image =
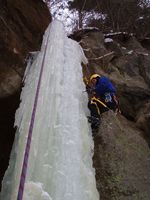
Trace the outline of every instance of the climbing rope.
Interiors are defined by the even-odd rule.
[[[38,99],[40,88],[41,82],[43,71],[44,66],[45,58],[47,47],[48,42],[49,38],[49,35],[48,35],[45,48],[44,52],[44,56],[42,61],[40,73],[38,82],[36,92],[34,103],[34,104],[31,117],[29,129],[28,134],[27,141],[25,149],[23,164],[22,169],[20,180],[20,182],[18,192],[17,200],[22,200],[23,198],[24,187],[27,171],[29,155],[30,151],[32,135],[34,123],[35,117],[37,106]]]

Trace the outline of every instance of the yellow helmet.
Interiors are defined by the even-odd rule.
[[[94,79],[98,77],[100,77],[100,75],[98,74],[94,74],[92,75],[91,75],[90,80],[91,82],[93,78]]]

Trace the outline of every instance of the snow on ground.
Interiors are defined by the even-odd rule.
[[[106,43],[114,42],[113,41],[113,39],[109,38],[105,38],[104,41]]]

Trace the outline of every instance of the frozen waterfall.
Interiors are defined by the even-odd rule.
[[[58,21],[54,21],[48,28],[45,33],[41,50],[34,60],[32,66],[28,65],[25,75],[25,85],[21,94],[21,103],[19,108],[16,113],[15,122],[17,129],[15,140],[12,151],[9,166],[6,172],[3,180],[2,191],[0,197],[1,200],[78,200],[99,200],[99,195],[96,188],[95,171],[92,166],[92,155],[93,143],[89,127],[86,116],[87,114],[87,96],[84,92],[85,88],[82,78],[82,73],[81,62],[87,63],[87,61],[81,48],[77,42],[67,38],[62,23]],[[20,187],[23,191],[22,197],[18,197],[19,187],[21,181],[24,159],[27,160],[24,152],[29,151],[27,170],[25,174],[24,187]],[[26,142],[31,138],[30,148]]]

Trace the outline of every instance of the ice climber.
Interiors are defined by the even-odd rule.
[[[98,128],[100,124],[100,117],[101,113],[102,113],[109,110],[110,109],[116,112],[119,110],[118,101],[116,95],[116,89],[108,78],[104,76],[100,76],[99,74],[92,74],[90,78],[90,82],[91,86],[89,87],[88,85],[88,90],[92,91],[92,95],[93,94],[90,99],[88,104],[88,108],[90,109],[91,116],[87,118],[91,124],[92,129],[98,129]]]

